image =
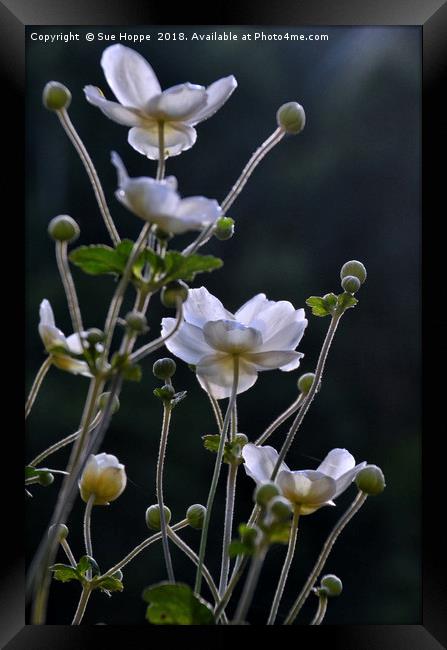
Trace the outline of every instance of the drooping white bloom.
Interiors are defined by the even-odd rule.
[[[356,465],[354,457],[345,449],[336,448],[331,450],[316,470],[304,470],[292,471],[283,461],[276,477],[276,482],[285,497],[300,508],[300,514],[309,514],[326,505],[335,505],[333,500],[346,490],[359,472],[366,465],[365,461]],[[242,453],[245,471],[258,485],[271,480],[272,473],[278,459],[278,452],[272,446],[259,446],[249,443],[243,447]]]
[[[212,116],[226,101],[238,85],[233,75],[218,80],[207,87],[188,83],[180,84],[163,91],[152,68],[143,56],[134,50],[119,44],[115,44],[105,49],[102,55],[101,64],[107,81],[119,103],[106,100],[99,88],[89,85],[83,88],[88,101],[99,108],[104,114],[117,123],[131,127],[128,137],[129,144],[136,150],[154,161],[159,159],[159,123],[164,124],[164,142],[165,156],[174,156],[192,147],[196,141],[197,135],[194,126]]]
[[[52,363],[61,369],[66,370],[74,374],[79,374],[90,377],[92,376],[89,370],[88,364],[84,361],[72,357],[71,355],[79,355],[83,353],[83,347],[79,335],[76,333],[66,337],[61,330],[56,327],[53,311],[48,300],[44,299],[40,305],[40,320],[38,328],[39,334],[47,352],[52,356]]]
[[[216,400],[231,396],[234,373],[234,359],[238,359],[239,372],[237,393],[243,393],[257,381],[258,372],[274,369],[289,371],[298,367],[303,354],[295,350],[307,325],[303,309],[296,310],[290,302],[268,300],[264,294],[258,294],[242,306],[234,315],[225,309],[220,301],[208,292],[205,287],[189,290],[188,298],[184,304],[184,320],[177,333],[167,340],[166,347],[174,354],[186,362],[195,365],[199,382],[205,390],[209,389]],[[166,336],[175,327],[175,318],[163,318],[162,323],[162,336]]]
[[[124,465],[118,462],[116,456],[110,454],[103,453],[96,455],[91,455],[88,459],[80,479],[79,484],[81,498],[88,503],[90,496],[95,495],[94,505],[107,505],[112,501],[118,498],[124,490],[127,482],[127,478]]]
[[[112,162],[118,171],[118,182],[119,188],[115,194],[118,200],[133,213],[146,221],[157,224],[161,229],[167,232],[178,234],[193,230],[200,230],[213,223],[221,216],[222,212],[217,201],[198,196],[181,199],[177,191],[177,182],[174,176],[168,177],[161,182],[149,177],[130,178],[121,159],[116,152],[112,152]]]

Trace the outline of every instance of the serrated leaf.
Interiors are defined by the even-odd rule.
[[[124,587],[122,581],[112,576],[110,576],[102,580],[99,584],[98,582],[98,587],[103,591],[110,592],[119,591],[123,591]]]
[[[306,300],[306,304],[312,309],[312,314],[316,316],[322,317],[327,316],[331,314],[331,309],[330,305],[326,302],[324,298],[316,296],[311,296]]]
[[[222,267],[223,261],[219,258],[210,255],[206,256],[196,254],[185,256],[181,253],[177,251],[168,251],[165,256],[164,263],[163,284],[177,280],[181,280],[192,281],[197,273],[210,272]]]
[[[109,273],[120,274],[124,271],[125,263],[124,257],[118,253],[114,248],[104,245],[92,245],[88,246],[82,246],[77,248],[70,253],[69,258],[71,262],[80,268],[86,273],[93,275],[107,274]]]
[[[146,612],[146,619],[151,623],[157,625],[214,625],[215,623],[212,606],[200,597],[194,594],[192,590],[187,584],[179,583],[174,584],[166,583],[162,583],[146,588],[143,593],[143,598],[149,605]]]
[[[74,580],[81,581],[82,577],[75,568],[69,565],[61,564],[56,564],[51,567],[51,569],[54,573],[53,578],[59,581],[64,582],[68,582]]]
[[[216,453],[218,452],[220,441],[220,435],[218,434],[213,435],[210,434],[202,436],[202,440],[204,441],[204,448],[211,452]]]
[[[354,307],[359,301],[351,294],[346,292],[338,295],[337,308],[341,311],[345,311],[346,309]]]
[[[249,556],[253,555],[254,551],[254,547],[248,545],[244,543],[240,540],[233,540],[230,544],[228,548],[228,553],[230,558],[238,557],[236,556],[240,555]]]
[[[76,567],[77,571],[80,575],[84,576],[87,571],[91,569],[93,575],[99,575],[100,573],[99,567],[96,561],[91,557],[87,555],[83,555],[80,559]]]

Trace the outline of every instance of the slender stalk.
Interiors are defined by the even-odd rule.
[[[161,533],[159,532],[144,540],[124,557],[124,558],[100,576],[94,579],[96,580],[100,580],[111,576],[126,565],[150,545],[157,541],[161,540]],[[188,520],[184,519],[169,528],[173,531],[179,530],[188,526]]]
[[[309,625],[320,625],[323,620],[327,610],[328,599],[326,595],[320,593],[318,607],[315,615],[313,619]]]
[[[367,499],[367,495],[359,491],[353,502],[336,524],[328,537],[316,562],[303,588],[291,609],[283,624],[287,625],[291,625],[296,618],[320,574],[338,536]]]
[[[73,328],[73,331],[79,334],[83,331],[82,317],[75,286],[74,283],[69,265],[67,256],[68,246],[66,241],[56,241],[56,257],[58,269],[60,274],[67,300]]]
[[[49,468],[45,468],[45,470],[49,473],[54,474],[58,474],[68,476],[68,472],[61,470],[53,469]],[[32,484],[39,482],[39,478],[37,477],[31,477],[33,478],[25,479],[25,485],[29,485]]]
[[[156,474],[156,492],[160,516],[161,533],[164,556],[169,582],[175,583],[175,579],[169,547],[167,522],[164,509],[163,488],[163,472],[164,464],[172,409],[170,404],[164,403],[162,431],[161,433],[159,451]]]
[[[35,467],[40,464],[43,460],[57,451],[62,448],[66,446],[77,439],[81,432],[81,429],[78,429],[77,431],[62,439],[57,442],[46,449],[33,459],[29,464],[30,466]],[[89,433],[97,426],[101,418],[101,412],[99,412],[94,419],[89,427]]]
[[[73,554],[69,545],[69,544],[66,539],[62,539],[61,538],[60,543],[70,563],[73,568],[76,568],[77,564]]]
[[[251,175],[257,166],[266,155],[283,137],[285,133],[282,128],[277,128],[254,153],[247,164],[244,168],[240,176],[230,191],[221,204],[222,214],[225,214],[230,208],[242,190]],[[194,242],[184,249],[183,254],[186,255],[194,253],[199,248],[205,244],[209,240],[213,233],[215,225],[211,224],[202,231]]]
[[[233,382],[231,394],[224,420],[223,427],[218,450],[211,484],[206,507],[207,508],[202,531],[199,553],[199,563],[197,571],[194,591],[199,595],[202,575],[202,568],[204,561],[208,532],[212,509],[219,479],[223,457],[227,433],[230,423],[231,415],[236,398],[239,375],[239,358],[235,356],[233,362]]]
[[[277,429],[280,426],[292,415],[299,409],[302,403],[304,398],[304,394],[300,393],[298,397],[284,412],[280,414],[254,443],[256,445],[263,445],[267,440]]]
[[[165,342],[177,332],[183,321],[183,308],[182,304],[179,300],[177,306],[176,321],[174,327],[165,337],[160,337],[143,346],[130,355],[130,362],[136,363],[148,355],[164,345]]]
[[[59,119],[66,133],[76,150],[86,170],[93,188],[98,205],[110,237],[115,246],[121,242],[120,238],[110,213],[102,187],[98,175],[91,159],[83,143],[70,119],[66,109],[62,109],[56,112]]]
[[[164,135],[164,122],[159,120],[158,125],[158,135],[159,155],[158,166],[157,171],[156,180],[161,180],[164,178],[165,170],[165,158]]]
[[[30,413],[36,398],[47,373],[52,363],[51,356],[48,356],[42,364],[39,369],[36,375],[26,402],[25,409],[25,420]]]
[[[89,599],[92,591],[89,585],[84,585],[82,591],[81,595],[76,612],[71,625],[79,625],[82,621]]]
[[[244,587],[236,612],[233,622],[233,624],[243,624],[252,601],[259,577],[268,549],[268,544],[264,540],[252,559],[249,572]]]
[[[291,426],[281,449],[270,480],[274,481],[294,439],[295,435],[301,424],[319,387],[325,364],[331,344],[335,334],[341,315],[336,312],[332,317],[318,360],[315,372],[315,377],[311,387],[304,400],[297,416]]]
[[[230,599],[234,589],[243,573],[248,562],[248,556],[243,556],[241,561],[238,565],[237,561],[233,570],[231,578],[226,589],[225,593],[220,600],[215,610],[215,615],[216,621],[225,609]],[[238,559],[242,556],[238,556],[237,560]]]
[[[206,389],[206,393],[209,399],[220,435],[222,433],[223,425],[223,418],[221,410],[218,401],[212,395],[208,384],[205,379],[204,382]]]
[[[267,623],[267,625],[273,625],[275,621],[280,603],[287,579],[288,575],[295,551],[297,536],[299,517],[300,512],[299,508],[295,508],[291,528],[287,553],[280,577],[276,591]]]
[[[93,493],[89,498],[86,504],[83,523],[83,528],[84,542],[87,556],[93,557],[92,543],[91,534],[91,514],[95,499],[96,498]],[[91,569],[88,569],[87,574],[87,579],[90,580],[91,578]]]
[[[230,565],[230,559],[228,550],[231,540],[235,498],[238,467],[237,463],[231,463],[228,467],[225,514],[222,553],[221,570],[219,586],[219,594],[222,599],[227,587]]]

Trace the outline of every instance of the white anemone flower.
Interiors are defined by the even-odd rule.
[[[198,196],[181,199],[177,191],[177,180],[172,176],[160,181],[147,177],[130,178],[122,161],[116,152],[112,152],[112,161],[118,172],[118,189],[115,195],[120,202],[133,213],[144,220],[158,225],[162,230],[175,234],[179,234],[194,230],[200,230],[214,223],[222,214],[221,208],[216,200]]]
[[[82,343],[78,334],[73,334],[67,337],[56,327],[55,322],[54,313],[48,300],[44,299],[40,305],[40,320],[38,328],[39,334],[47,352],[51,357],[53,364],[59,368],[75,374],[79,374],[90,377],[92,376],[89,370],[88,364],[84,361],[73,358],[71,355],[81,355],[83,352]]]
[[[347,489],[361,469],[366,465],[366,460],[356,465],[354,457],[346,449],[336,448],[330,451],[316,470],[303,470],[293,471],[282,461],[275,481],[285,497],[300,508],[300,514],[310,514],[324,506],[335,506],[334,499]],[[271,480],[271,476],[279,456],[277,451],[272,446],[259,446],[249,443],[243,447],[242,453],[245,471],[258,485]]]
[[[233,75],[218,80],[207,87],[189,83],[180,84],[162,91],[158,80],[152,68],[145,58],[134,50],[119,44],[115,44],[106,48],[102,54],[101,63],[107,82],[120,103],[106,100],[100,89],[90,84],[84,88],[86,99],[101,110],[107,117],[120,124],[130,127],[128,142],[134,149],[153,160],[159,160],[159,124],[163,124],[165,157],[177,155],[193,146],[197,137],[194,126],[212,116],[227,100],[238,85]]]
[[[87,461],[79,482],[81,498],[86,502],[94,495],[93,505],[107,505],[120,496],[126,487],[127,479],[124,465],[119,462],[116,456],[105,453],[101,453],[96,455],[90,455]]]
[[[248,390],[257,380],[258,372],[275,369],[290,371],[298,367],[303,354],[295,350],[303,335],[307,323],[303,309],[296,310],[290,302],[268,300],[264,294],[258,294],[242,306],[234,315],[225,309],[218,299],[202,287],[188,291],[188,297],[183,306],[184,320],[177,333],[166,341],[166,347],[174,354],[189,364],[195,365],[199,382],[205,390],[209,390],[216,399],[224,399],[231,395],[234,376],[234,363],[237,358],[239,371],[237,390],[238,394]],[[167,336],[175,326],[175,318],[163,318],[162,323],[162,337]]]

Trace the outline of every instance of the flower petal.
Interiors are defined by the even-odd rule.
[[[117,199],[138,216],[147,221],[157,223],[157,219],[173,216],[180,202],[180,196],[167,184],[148,177],[141,177],[126,180],[128,181],[116,192]]]
[[[187,221],[191,224],[190,228],[200,228],[215,222],[221,215],[222,211],[217,201],[213,199],[208,199],[201,196],[194,196],[182,200],[177,208],[176,215]]]
[[[304,318],[290,322],[281,327],[266,340],[265,337],[261,348],[260,346],[260,351],[278,350],[292,350],[296,348],[300,341],[304,333],[304,331],[308,323],[307,319]],[[301,312],[302,310],[297,310]]]
[[[346,490],[355,478],[357,474],[362,468],[366,466],[366,461],[364,461],[342,475],[336,479],[336,491],[333,498],[337,497]]]
[[[335,480],[330,477],[324,475],[320,472],[316,472],[311,470],[303,470],[299,471],[281,471],[278,475],[277,481],[285,497],[297,505],[304,504],[318,507],[331,499],[335,493],[336,489],[336,485]]]
[[[154,95],[161,92],[161,88],[157,78],[152,68],[143,56],[134,50],[119,44],[115,44],[105,49],[102,55],[101,64],[107,81],[118,100],[123,105],[142,109]]]
[[[196,289],[190,289],[188,293],[188,297],[183,306],[185,320],[191,324],[201,327],[208,321],[221,320],[219,319],[232,320],[234,316],[224,308],[221,301],[211,294],[204,286]]]
[[[267,352],[245,353],[244,358],[255,365],[258,371],[273,369],[282,369],[288,365],[292,365],[299,361],[304,356],[302,353],[291,351],[269,351]]]
[[[233,356],[225,353],[218,353],[204,358],[200,362],[197,366],[197,377],[200,384],[205,390],[209,390],[216,399],[222,399],[230,397],[232,390],[234,373],[233,366]],[[257,376],[257,372],[253,365],[239,359],[239,373],[237,390],[237,394],[244,392],[250,388],[256,382]]]
[[[272,446],[258,446],[248,442],[243,448],[241,453],[244,459],[244,467],[247,474],[249,476],[258,483],[263,483],[271,480],[271,476],[279,456],[277,451]],[[284,471],[290,468],[282,461],[279,471]]]
[[[294,323],[296,319],[296,310],[290,302],[282,300],[283,301],[269,301],[255,316],[250,324],[255,327],[261,330],[263,335],[263,343],[267,349],[272,349],[270,346],[266,346],[268,342],[276,333]]]
[[[106,100],[100,89],[91,85],[89,85],[84,87],[84,92],[88,102],[96,106],[108,117],[119,124],[127,126],[137,126],[142,123],[142,119],[130,109],[125,107],[118,103]]]
[[[214,352],[205,341],[202,330],[194,325],[184,322],[180,327],[177,333],[167,340],[165,344],[169,351],[187,363],[197,365],[201,359],[212,354]],[[162,337],[166,336],[171,332],[175,325],[177,319],[171,318],[162,318],[162,328],[161,333]]]
[[[87,363],[83,361],[75,359],[67,355],[61,354],[52,354],[52,363],[57,367],[62,370],[67,371],[73,374],[79,374],[88,377],[93,377],[90,371]]]
[[[227,100],[233,92],[237,86],[237,82],[234,76],[229,76],[218,80],[206,88],[207,101],[205,106],[196,112],[194,116],[191,118],[186,122],[192,126],[211,117]]]
[[[168,122],[165,125],[164,141],[166,158],[178,155],[183,151],[191,148],[194,144],[197,138],[197,134],[194,128],[184,124]],[[129,144],[137,151],[152,160],[159,160],[159,150],[158,127],[154,121],[153,126],[137,127],[132,128],[129,132],[128,139]]]
[[[83,348],[82,344],[81,339],[78,333],[75,333],[66,338],[66,342],[68,346],[68,348],[71,353],[76,355],[83,354]],[[83,334],[87,334],[84,331]]]
[[[274,301],[267,300],[265,294],[261,293],[256,295],[241,306],[235,314],[235,319],[239,322],[248,325],[255,319],[257,314],[268,306],[274,304]]]
[[[205,339],[210,346],[216,350],[233,354],[238,353],[244,353],[252,349],[256,349],[262,341],[261,333],[256,329],[247,327],[233,320],[218,320],[216,321],[208,321],[203,326],[203,332]]]
[[[336,448],[329,452],[317,469],[320,472],[335,479],[337,479],[355,466],[355,459],[346,449]]]
[[[176,121],[182,121],[191,116],[206,105],[207,100],[206,89],[202,86],[186,83],[171,87],[160,94],[155,96],[149,101],[144,110],[144,113],[157,120]]]
[[[41,302],[39,311],[40,319],[38,328],[39,334],[47,352],[51,352],[55,348],[59,348],[68,349],[66,338],[62,331],[58,329],[55,325],[54,313],[48,300],[46,298]]]

